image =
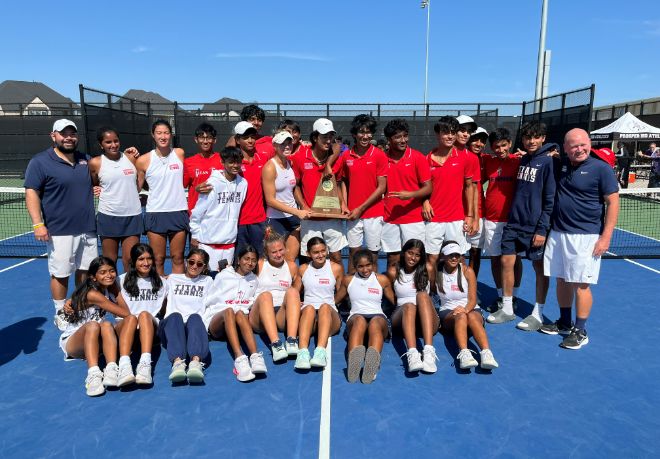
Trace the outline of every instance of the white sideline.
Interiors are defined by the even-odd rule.
[[[12,269],[31,262],[37,259],[38,258],[33,258],[26,260],[16,264],[0,270],[0,273],[2,273]],[[46,255],[45,253],[41,255],[43,256]]]
[[[330,425],[331,403],[331,382],[332,360],[332,338],[329,337],[326,349],[327,360],[327,364],[323,371],[322,393],[319,440],[319,459],[329,459],[330,455]]]

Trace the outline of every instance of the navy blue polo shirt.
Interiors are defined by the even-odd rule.
[[[605,208],[604,203],[604,197],[613,193],[618,192],[619,188],[613,169],[602,160],[589,156],[586,160],[573,167],[567,158],[562,163],[557,186],[557,193],[553,217],[553,229],[557,231],[572,234],[601,234],[603,229]]]
[[[41,209],[44,221],[50,235],[74,235],[96,231],[94,204],[92,189],[92,183],[88,168],[86,154],[75,152],[73,165],[60,158],[52,147],[38,154],[30,160],[25,175],[24,187],[36,190],[41,198]]]

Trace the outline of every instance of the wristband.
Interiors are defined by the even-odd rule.
[[[33,229],[36,229],[40,227],[44,226],[46,225],[42,222],[35,224],[32,225]]]

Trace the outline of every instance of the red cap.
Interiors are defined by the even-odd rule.
[[[593,155],[607,163],[610,167],[614,168],[616,163],[615,153],[609,148],[603,148],[599,149],[591,148],[591,152]]]

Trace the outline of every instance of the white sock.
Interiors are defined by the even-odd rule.
[[[409,348],[408,351],[411,352],[418,352],[417,348],[415,347],[411,348]]]
[[[501,288],[497,288],[497,291],[498,297],[502,297],[503,295],[503,289]]]
[[[508,315],[512,315],[515,313],[513,312],[512,297],[510,296],[503,296],[502,302],[503,306],[502,308],[503,312],[507,314]]]
[[[144,362],[151,363],[151,353],[142,353],[140,358],[140,362]]]
[[[98,366],[95,366],[88,368],[88,374],[91,374],[95,372],[100,372],[100,368]]]
[[[435,346],[429,345],[424,345],[424,350],[428,350],[427,349],[431,350],[435,350],[434,347]]]
[[[58,300],[52,299],[55,309],[56,312],[60,310],[64,307],[66,299]]]
[[[543,322],[542,318],[543,314],[543,312],[544,304],[539,303],[535,303],[535,305],[531,314],[533,316],[540,322]]]
[[[127,365],[131,365],[131,361],[129,356],[121,356],[119,360],[119,366]]]

